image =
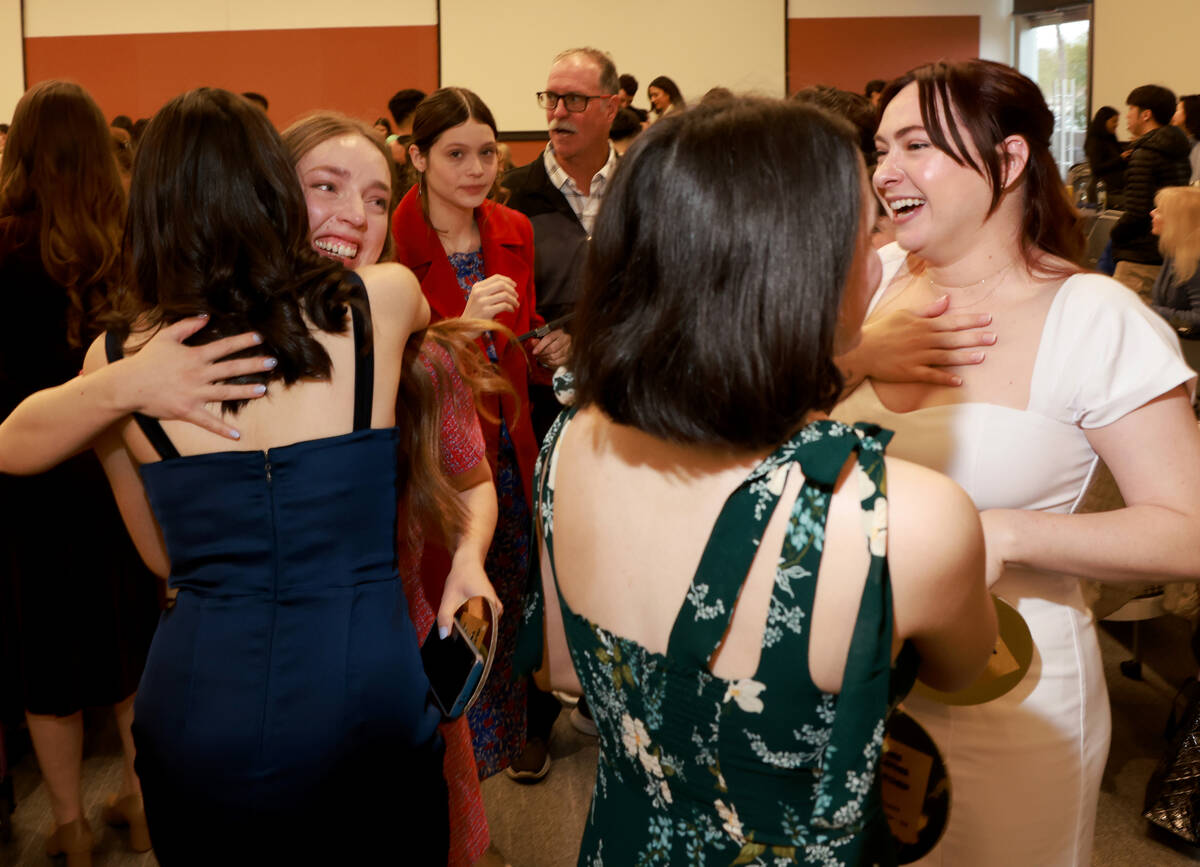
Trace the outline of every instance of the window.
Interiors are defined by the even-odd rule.
[[[1089,119],[1090,93],[1090,7],[1080,7],[1034,15],[1018,16],[1018,67],[1022,73],[1037,82],[1055,118],[1055,127],[1052,139],[1052,152],[1064,178],[1071,166],[1084,161],[1083,145]]]

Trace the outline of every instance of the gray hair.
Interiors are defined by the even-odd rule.
[[[582,56],[597,66],[600,90],[606,94],[616,94],[619,88],[619,80],[616,66],[612,58],[608,53],[592,47],[582,47],[566,50],[555,56],[553,64],[575,56]]]

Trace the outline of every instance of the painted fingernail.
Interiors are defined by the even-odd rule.
[[[198,314],[198,318],[206,320],[209,318],[209,314],[205,313],[200,313],[202,314]]]
[[[952,379],[952,384],[955,386],[961,386],[963,381],[961,377],[955,375]]]
[[[970,355],[973,362],[981,362],[986,358],[986,354],[982,352],[975,352]]]
[[[263,342],[263,336],[257,332],[252,334],[252,338],[254,343],[259,344]]]
[[[230,437],[235,440],[240,439],[240,432],[236,430],[231,429],[229,433]]]
[[[267,386],[263,384],[259,384],[254,387],[254,392],[259,395],[265,394],[267,390]]]
[[[263,360],[263,367],[266,369],[272,369],[276,367],[278,363],[277,359],[273,357],[270,357]]]
[[[438,632],[439,638],[443,640],[447,638],[450,631],[449,627],[443,626],[439,626]]]

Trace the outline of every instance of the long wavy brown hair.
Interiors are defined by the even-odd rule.
[[[88,93],[76,83],[52,80],[33,85],[18,102],[0,163],[0,245],[6,248],[36,242],[44,269],[51,279],[65,287],[68,298],[68,342],[78,348],[95,336],[110,305],[111,294],[121,281],[121,249],[126,200],[113,152],[111,136],[105,119]]]
[[[397,400],[397,425],[400,431],[401,445],[411,456],[409,493],[405,505],[409,513],[408,542],[414,545],[423,530],[433,530],[433,539],[451,549],[465,525],[466,515],[457,496],[459,491],[441,469],[442,414],[454,412],[452,368],[471,392],[476,412],[492,421],[498,421],[484,408],[481,398],[488,394],[514,394],[514,389],[500,371],[483,355],[473,336],[481,330],[501,331],[513,336],[505,327],[491,320],[447,319],[431,324],[424,332],[412,335],[406,347],[403,372]],[[422,412],[421,407],[436,406],[436,412]]]

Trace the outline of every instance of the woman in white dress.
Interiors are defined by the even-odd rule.
[[[1080,595],[1079,577],[1111,581],[1195,578],[1200,566],[1200,436],[1188,402],[1194,378],[1169,327],[1122,285],[1073,265],[1083,241],[1048,148],[1054,120],[1035,84],[1008,66],[982,61],[923,66],[893,83],[882,98],[875,188],[893,218],[898,243],[881,250],[885,272],[867,320],[902,322],[897,310],[922,311],[948,299],[948,316],[989,322],[995,345],[967,353],[961,364],[947,368],[954,385],[874,379],[871,341],[843,365],[869,376],[833,413],[841,420],[871,420],[896,431],[893,454],[947,473],[967,490],[982,513],[993,592],[1015,605],[1028,623],[1036,646],[1030,671],[1012,693],[986,704],[952,708],[914,695],[905,704],[945,753],[954,791],[948,833],[921,864],[954,867],[1089,865],[1099,785],[1110,741],[1110,715],[1093,620]],[[1068,515],[1097,456],[1111,468],[1128,506],[1116,512]]]

